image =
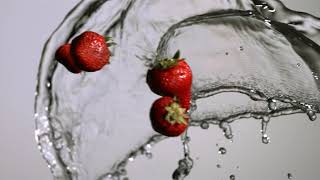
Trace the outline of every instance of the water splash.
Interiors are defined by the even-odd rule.
[[[320,46],[319,19],[306,13],[299,13],[286,8],[279,0],[248,0],[219,1],[165,0],[160,1],[130,0],[117,1],[113,0],[83,0],[69,13],[61,24],[50,37],[44,48],[39,69],[35,105],[36,139],[43,156],[56,179],[66,180],[77,179],[82,180],[105,179],[127,179],[129,175],[125,168],[128,163],[133,163],[136,157],[142,155],[151,158],[151,147],[165,138],[156,134],[150,127],[148,116],[150,105],[158,97],[151,93],[145,83],[145,75],[149,65],[164,57],[171,57],[176,50],[180,49],[193,71],[194,75],[191,114],[191,126],[198,126],[208,130],[209,124],[219,125],[227,138],[232,139],[231,123],[236,120],[247,118],[262,119],[297,113],[306,113],[310,120],[315,120],[319,109],[320,99],[318,74],[320,73]],[[53,60],[54,54],[57,47],[85,30],[90,30],[113,36],[114,41],[119,44],[111,49],[113,55],[111,64],[99,72],[76,75],[70,74]],[[180,161],[178,168],[173,174],[173,179],[182,179],[189,174],[193,166],[193,160],[188,154]],[[267,123],[262,121],[262,135],[266,134]],[[183,140],[184,153],[188,152],[188,142]],[[175,7],[175,11],[166,11],[168,5]],[[226,99],[222,94],[231,97]]]

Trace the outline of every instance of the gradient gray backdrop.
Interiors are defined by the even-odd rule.
[[[51,175],[38,151],[34,138],[34,131],[33,110],[35,83],[38,65],[43,45],[47,38],[62,20],[65,15],[79,0],[31,0],[27,1],[21,0],[1,0],[0,9],[0,77],[1,84],[0,93],[0,115],[1,119],[0,130],[0,180],[47,180],[52,179]],[[305,116],[298,116],[303,122],[302,124],[299,119],[295,120],[296,124],[290,126],[292,120],[285,119],[277,124],[273,122],[270,128],[272,139],[284,141],[286,137],[288,141],[294,144],[294,135],[301,137],[301,135],[306,135],[305,140],[313,141],[314,147],[307,146],[302,146],[300,150],[302,154],[310,152],[308,150],[304,151],[304,147],[309,149],[320,150],[319,145],[320,132],[318,132],[320,125],[319,121],[312,124],[308,123]],[[309,12],[316,16],[320,16],[320,0],[283,0],[286,5],[293,9]],[[256,123],[245,130],[254,132],[253,134],[258,135],[259,124]],[[309,173],[310,166],[301,164],[300,170]],[[320,156],[316,151],[312,155],[302,158],[312,158]],[[242,130],[243,133],[241,138],[245,138],[251,136]],[[255,177],[259,177],[259,172],[252,172]],[[216,179],[213,177],[199,178],[196,179]],[[270,158],[267,154],[262,160]],[[260,165],[253,163],[252,168]],[[279,149],[279,153],[287,154]],[[320,167],[312,167],[311,169],[319,169]],[[310,176],[313,180],[318,178]],[[199,147],[203,146],[198,141]],[[292,162],[299,162],[299,158],[298,160]]]

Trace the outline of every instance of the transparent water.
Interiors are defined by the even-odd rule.
[[[39,70],[35,109],[36,137],[41,152],[56,179],[69,180],[144,179],[148,165],[139,170],[141,158],[149,159],[153,162],[172,161],[172,167],[163,167],[159,164],[155,163],[148,168],[158,168],[161,176],[157,179],[197,179],[191,173],[197,169],[197,157],[192,155],[203,150],[189,147],[198,138],[193,136],[194,127],[206,134],[203,139],[214,139],[208,131],[213,128],[221,129],[226,139],[232,142],[236,140],[232,126],[242,122],[236,120],[252,118],[260,120],[261,140],[263,144],[270,144],[267,128],[270,121],[284,115],[302,113],[312,121],[316,120],[316,114],[319,110],[320,100],[319,88],[320,60],[320,20],[308,14],[296,12],[288,9],[279,1],[273,0],[264,1],[256,0],[204,0],[200,1],[186,0],[125,0],[121,1],[111,0],[103,0],[87,1],[83,0],[69,13],[61,24],[54,32],[45,45]],[[159,97],[152,93],[145,82],[147,69],[159,59],[172,56],[178,48],[193,70],[194,78],[192,88],[191,129],[180,138],[167,138],[157,134],[152,130],[148,116],[151,103]],[[76,75],[69,73],[53,59],[55,51],[59,45],[70,40],[85,30],[89,30],[112,36],[117,45],[112,48],[112,63],[99,72]],[[231,148],[218,145],[215,158],[222,158],[229,155]],[[236,179],[241,173],[239,166],[235,166],[235,172],[225,172],[227,179]],[[283,178],[294,179],[295,175],[291,172],[283,172]],[[164,154],[178,154],[179,159],[169,159]],[[224,168],[223,162],[209,163],[220,169]],[[167,151],[158,152],[156,146],[164,146]]]

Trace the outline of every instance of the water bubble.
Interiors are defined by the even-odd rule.
[[[227,153],[227,152],[226,148],[222,147],[220,147],[218,153],[223,155]]]
[[[230,180],[235,180],[235,175],[231,174],[233,175],[230,175],[229,179],[230,177]]]
[[[201,123],[200,126],[202,129],[208,129],[209,127],[209,123],[205,121]]]

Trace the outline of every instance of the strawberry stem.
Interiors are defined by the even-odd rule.
[[[117,45],[113,40],[111,36],[105,36],[105,39],[106,43],[108,46],[109,47],[116,45]]]
[[[178,49],[177,51],[172,58],[168,58],[160,60],[157,67],[161,69],[166,69],[176,66],[178,61],[180,58],[180,52]]]
[[[188,118],[188,116],[186,114],[186,109],[181,107],[177,102],[174,102],[164,108],[168,112],[166,116],[165,115],[165,120],[166,120],[171,124],[179,123],[177,124],[183,124],[187,125],[186,118]]]

